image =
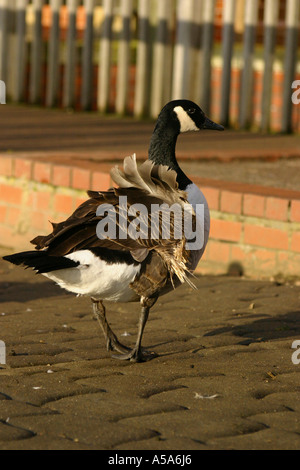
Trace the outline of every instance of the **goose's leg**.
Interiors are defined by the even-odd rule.
[[[102,301],[92,298],[93,310],[95,318],[97,319],[101,327],[105,337],[106,343],[106,347],[108,351],[112,350],[117,351],[121,353],[126,353],[131,350],[120,343],[118,339],[111,329],[106,319],[106,310],[104,305]]]
[[[149,314],[150,309],[154,304],[158,298],[145,298],[141,297],[141,304],[142,306],[139,321],[137,340],[135,345],[133,349],[127,354],[123,354],[118,356],[112,356],[115,358],[123,360],[129,360],[133,362],[141,362],[150,360],[155,357],[157,357],[156,353],[146,351],[142,352],[141,344],[143,333]]]

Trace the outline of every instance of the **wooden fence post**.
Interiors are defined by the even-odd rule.
[[[240,127],[245,128],[251,124],[251,108],[252,102],[253,80],[253,59],[257,24],[258,8],[258,0],[246,0],[245,17],[244,51],[243,54],[244,59],[242,75],[239,120]]]
[[[14,100],[15,85],[16,73],[16,68],[19,64],[16,63],[17,55],[17,33],[16,29],[17,25],[17,3],[16,5],[17,0],[10,1],[8,6],[7,29],[7,45],[5,53],[6,55],[6,87],[7,93],[10,98]]]
[[[202,49],[201,66],[200,89],[200,104],[204,111],[209,115],[210,109],[211,87],[211,60],[213,45],[214,20],[215,6],[215,0],[211,0],[208,2],[204,2],[203,7],[203,20]]]
[[[94,0],[84,0],[84,4],[86,15],[86,25],[84,33],[84,41],[82,53],[82,72],[81,105],[82,109],[85,110],[91,109],[92,105],[93,93],[93,41],[94,33],[93,29],[94,7]]]
[[[194,15],[194,0],[178,0],[177,15],[177,33],[176,42],[174,50],[173,84],[172,98],[177,99],[188,98],[189,96],[191,65],[190,59],[192,46],[191,42],[192,36],[192,26]]]
[[[138,5],[138,44],[137,49],[136,72],[135,98],[134,103],[134,116],[140,117],[147,114],[150,96],[150,77],[149,71],[151,70],[150,61],[150,25],[149,21],[151,2],[148,0],[139,0]]]
[[[101,112],[105,112],[108,110],[109,102],[110,79],[111,73],[111,52],[112,32],[113,10],[113,0],[104,0],[103,3],[104,18],[103,31],[100,42],[99,54],[98,67],[98,95],[97,100],[98,104],[98,108]]]
[[[263,86],[261,102],[261,131],[268,131],[270,126],[270,118],[271,100],[273,77],[273,72],[274,56],[276,41],[276,27],[278,23],[279,5],[279,0],[266,0],[265,4],[264,25],[264,69]]]
[[[131,24],[132,6],[132,0],[120,0],[121,13],[122,21],[122,29],[119,42],[118,49],[118,60],[117,83],[116,108],[116,112],[119,114],[125,114],[127,106],[128,84],[129,77],[130,57]]]
[[[169,26],[170,22],[170,17],[172,13],[172,8],[174,4],[173,0],[166,0],[157,2],[157,23],[156,36],[154,41],[153,54],[152,81],[151,87],[152,91],[151,95],[150,110],[151,117],[156,118],[166,100],[169,100],[169,92],[165,90],[171,88],[171,77],[168,76],[168,68],[170,64],[169,59],[170,30]]]
[[[42,57],[43,48],[42,39],[42,7],[44,3],[44,0],[33,0],[34,21],[34,25],[32,43],[31,47],[30,68],[29,100],[31,104],[35,104],[40,103],[41,99],[41,79]]]
[[[201,74],[201,55],[199,51],[201,50],[203,30],[203,4],[205,0],[194,0],[194,10],[192,24],[191,40],[190,65],[191,68],[189,80],[189,98],[197,103],[201,102],[200,90]]]
[[[15,48],[16,48],[14,61],[13,74],[13,100],[16,102],[22,102],[24,98],[25,86],[26,44],[26,40],[25,36],[26,32],[26,7],[29,0],[17,0],[16,7],[16,35]]]
[[[297,46],[299,22],[299,15],[300,5],[299,0],[287,0],[286,21],[285,57],[284,66],[284,70],[285,74],[284,78],[283,101],[282,127],[282,131],[287,133],[292,131],[292,84],[294,80],[296,68]]]
[[[76,16],[77,12],[78,0],[67,0],[68,20],[68,28],[66,44],[65,74],[64,79],[63,106],[67,108],[74,106],[75,84],[76,53],[76,38],[77,34],[76,25]]]
[[[9,44],[8,34],[9,32],[9,0],[0,0],[0,80],[7,82],[8,72],[8,66]]]
[[[58,83],[59,75],[58,71],[59,63],[59,49],[60,29],[59,20],[60,14],[61,0],[50,0],[51,11],[52,15],[52,20],[48,52],[49,50],[48,63],[47,78],[46,101],[46,106],[51,107],[56,104],[58,89]]]
[[[223,125],[228,126],[229,122],[230,97],[231,85],[232,63],[232,57],[234,38],[234,27],[236,4],[236,0],[225,0],[223,8],[223,21],[222,44],[222,57],[223,61],[221,91],[221,109],[220,120]]]

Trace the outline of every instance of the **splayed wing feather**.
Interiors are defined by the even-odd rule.
[[[146,191],[148,195],[170,205],[176,203],[182,206],[183,202],[187,203],[187,196],[185,192],[179,190],[176,178],[176,172],[171,170],[166,166],[159,165],[155,166],[151,161],[145,161],[138,169],[135,156],[132,157],[127,157],[124,161],[123,171],[118,168],[112,170],[111,175],[113,180],[122,188],[134,187]],[[160,237],[160,242],[156,249],[165,261],[169,269],[171,276],[175,274],[182,283],[187,282],[193,287],[195,287],[188,277],[189,272],[187,268],[188,256],[184,249],[185,239],[179,241],[171,238],[171,244],[169,239],[166,244]],[[151,223],[150,219],[148,227]],[[175,228],[173,226],[173,234]]]
[[[144,204],[148,211],[148,227],[151,227],[151,205],[155,204],[172,206],[175,202],[182,206],[187,203],[187,196],[185,192],[178,189],[178,185],[176,181],[176,172],[165,166],[155,165],[148,160],[138,167],[135,156],[125,158],[122,170],[116,167],[111,172],[112,179],[119,186],[105,192],[88,191],[90,198],[79,206],[70,217],[63,222],[53,225],[53,231],[49,235],[36,237],[32,242],[38,250],[46,249],[50,256],[64,256],[78,250],[93,248],[106,248],[112,250],[123,250],[131,253],[133,259],[143,262],[151,251],[156,251],[167,266],[171,279],[175,274],[181,282],[186,282],[193,285],[189,279],[188,263],[189,253],[185,251],[185,238],[179,239],[174,239],[175,221],[173,216],[170,229],[170,236],[166,240],[162,236],[161,225],[159,229],[159,235],[157,239],[152,239],[148,231],[146,238],[106,239],[98,239],[95,228],[102,217],[96,215],[99,205],[109,203],[113,205],[121,220],[122,216],[119,205],[119,195],[126,195],[129,208],[133,204],[138,202]],[[134,217],[129,217],[126,222],[130,222]]]
[[[145,191],[150,196],[155,197],[166,203],[171,205],[175,202],[182,204],[182,199],[186,200],[187,196],[185,192],[178,189],[178,185],[176,179],[177,175],[175,171],[169,169],[167,166],[157,165],[148,160],[138,167],[137,166],[135,156],[131,157],[126,157],[124,160],[123,171],[118,167],[116,167],[111,170],[111,176],[114,182],[121,188],[128,188],[133,187]]]

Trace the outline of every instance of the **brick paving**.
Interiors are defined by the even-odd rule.
[[[292,347],[293,342],[300,339],[299,307],[300,287],[296,285],[225,277],[206,276],[195,279],[198,290],[193,292],[188,286],[182,286],[173,293],[161,298],[151,312],[145,331],[143,346],[158,353],[157,358],[147,363],[133,364],[112,359],[105,349],[102,334],[93,320],[90,300],[69,295],[40,276],[2,261],[0,265],[1,339],[6,343],[7,365],[0,366],[0,449],[84,449],[133,450],[300,449],[299,365],[292,363],[292,354],[299,355]],[[139,308],[137,304],[107,304],[108,319],[116,333],[130,346],[135,340]]]

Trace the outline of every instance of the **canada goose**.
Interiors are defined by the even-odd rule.
[[[155,303],[157,298],[183,282],[190,282],[189,277],[196,267],[204,251],[208,240],[210,221],[208,205],[202,192],[184,173],[178,165],[175,154],[175,148],[178,135],[183,132],[205,129],[223,130],[223,127],[209,120],[196,104],[187,100],[176,100],[168,103],[162,110],[158,118],[150,143],[148,160],[138,167],[134,156],[125,158],[122,171],[116,166],[110,173],[117,187],[104,191],[88,191],[89,199],[79,206],[71,216],[63,222],[53,225],[53,231],[47,236],[38,236],[32,241],[37,251],[28,251],[3,257],[9,262],[31,268],[54,281],[63,288],[74,293],[91,297],[94,314],[101,326],[105,336],[107,350],[112,350],[122,353],[114,357],[138,362],[150,359],[155,355],[142,350],[141,343],[143,333],[150,309]],[[136,344],[132,350],[120,343],[107,322],[104,304],[105,300],[119,302],[140,301],[141,309]],[[197,228],[197,220],[201,220],[202,241],[196,250],[191,248],[189,237],[183,232],[179,238],[174,236],[176,229],[183,226],[182,218],[178,221],[170,209],[173,204],[188,212],[192,219],[192,227]],[[162,237],[162,213],[156,219],[150,210],[155,205],[166,210],[170,223],[169,237]],[[123,236],[131,223],[137,230],[138,236]],[[136,216],[142,213],[145,207],[144,224],[136,224]],[[204,207],[204,217],[200,218],[199,207]],[[113,228],[107,237],[107,228]],[[151,236],[153,229],[154,224],[155,237]]]

